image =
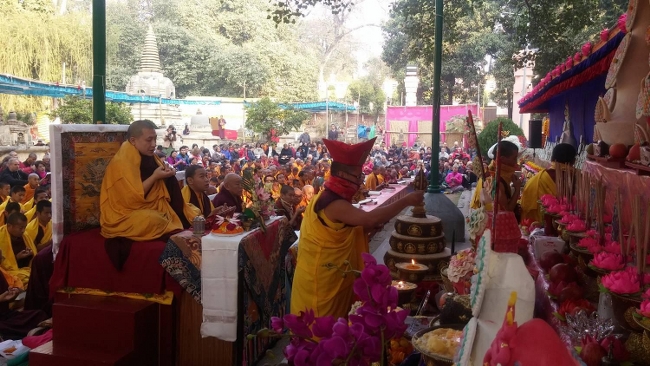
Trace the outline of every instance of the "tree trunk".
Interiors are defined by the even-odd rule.
[[[513,116],[513,97],[512,92],[509,88],[506,92],[507,94],[507,101],[508,119],[512,120]]]

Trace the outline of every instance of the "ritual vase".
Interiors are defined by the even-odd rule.
[[[498,211],[496,218],[496,222],[493,240],[494,244],[493,246],[495,252],[505,252],[518,253],[519,249],[519,244],[521,236],[521,232],[516,218],[513,212],[507,211]],[[493,213],[488,213],[488,228],[492,228],[494,216]]]
[[[620,326],[630,331],[639,331],[644,330],[634,321],[633,317],[641,303],[641,300],[639,296],[626,296],[610,292],[612,300],[612,308],[614,317]]]

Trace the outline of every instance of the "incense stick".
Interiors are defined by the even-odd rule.
[[[643,241],[641,245],[643,245],[643,249],[641,265],[641,272],[645,272],[645,270],[647,263],[646,263],[648,255],[648,239],[650,239],[650,202],[646,208],[645,215],[645,232],[643,235]],[[643,280],[643,276],[641,279]],[[636,244],[639,245],[639,243]]]
[[[634,235],[636,243],[636,258],[637,272],[641,274],[642,262],[642,244],[639,233],[640,231],[640,199],[638,195],[636,195],[633,201],[633,206],[634,204],[633,211],[634,231]]]

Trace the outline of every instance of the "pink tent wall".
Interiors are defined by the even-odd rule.
[[[412,132],[408,137],[408,146],[412,146],[416,140],[418,129],[418,121],[432,121],[433,106],[388,106],[386,114],[385,131],[391,132],[391,121],[408,121],[408,132]],[[464,104],[462,105],[449,105],[441,106],[441,121],[440,126],[441,138],[441,142],[445,142],[446,121],[456,115],[467,115],[467,111],[472,111],[473,115],[477,115],[477,104]],[[389,137],[390,133],[385,133],[385,143],[388,145],[390,141]]]

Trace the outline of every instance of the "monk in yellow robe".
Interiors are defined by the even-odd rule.
[[[105,172],[100,193],[100,218],[101,234],[107,239],[105,247],[116,269],[120,270],[127,258],[133,241],[146,241],[158,239],[168,234],[190,227],[193,218],[190,208],[183,200],[178,182],[175,177],[175,170],[161,161],[154,153],[156,146],[156,125],[148,120],[140,120],[132,123],[129,127],[125,141],[111,160]]]
[[[25,231],[27,224],[27,219],[21,212],[15,212],[7,217],[7,224],[0,227],[0,250],[2,253],[2,259],[0,262],[0,267],[11,275],[17,277],[22,283],[25,289],[28,283],[31,269],[31,262],[37,250],[33,242],[29,236],[25,235]]]
[[[8,198],[10,194],[11,186],[9,183],[0,181],[0,204],[4,203]]]
[[[308,309],[312,309],[317,317],[329,316],[346,318],[353,301],[353,288],[354,276],[342,276],[340,271],[324,268],[328,263],[345,269],[348,262],[351,269],[363,270],[363,263],[361,254],[368,251],[368,239],[367,232],[381,226],[409,206],[423,202],[423,192],[414,192],[389,205],[366,212],[351,205],[351,201],[363,181],[362,165],[373,146],[375,138],[356,145],[348,145],[342,142],[324,139],[324,143],[332,154],[333,160],[331,177],[325,184],[325,189],[313,198],[305,210],[298,247],[297,263],[293,281],[291,304],[291,314],[297,314]]]
[[[194,216],[198,216],[201,215],[207,218],[214,208],[206,193],[210,186],[210,182],[205,171],[201,166],[195,165],[188,167],[185,171],[186,184],[182,190],[183,199],[190,207],[194,212]]]
[[[382,184],[384,183],[384,179],[381,173],[384,168],[379,165],[375,165],[372,172],[366,177],[365,182],[365,186],[368,190],[372,190],[381,189]]]
[[[8,214],[4,214],[6,207],[9,203],[13,202],[18,204],[20,208],[19,212],[23,212],[25,207],[20,203],[23,199],[25,192],[25,188],[22,186],[14,186],[11,191],[9,198],[3,202],[0,206],[0,226],[5,225],[5,220]]]
[[[21,203],[24,205],[34,197],[35,190],[39,187],[40,177],[35,173],[31,173],[28,177],[28,184],[24,185],[25,191],[25,195]],[[32,208],[31,206],[25,208],[26,211]]]
[[[36,207],[39,202],[45,200],[49,198],[47,189],[43,187],[40,187],[36,189],[34,197],[28,203],[32,202],[33,204],[31,209],[24,212],[24,213],[30,223],[36,216]]]
[[[40,200],[36,206],[36,219],[29,222],[25,230],[25,234],[33,241],[34,245],[38,251],[51,244],[52,244],[52,226],[51,222],[52,214],[52,205],[50,201],[46,200]]]
[[[541,221],[542,219],[538,204],[539,199],[544,195],[549,194],[556,195],[555,170],[555,164],[565,164],[574,165],[576,157],[576,150],[572,145],[565,143],[561,143],[554,147],[551,158],[552,164],[551,168],[540,171],[534,176],[527,181],[523,191],[521,199],[522,213],[522,221],[528,219],[535,221]]]

